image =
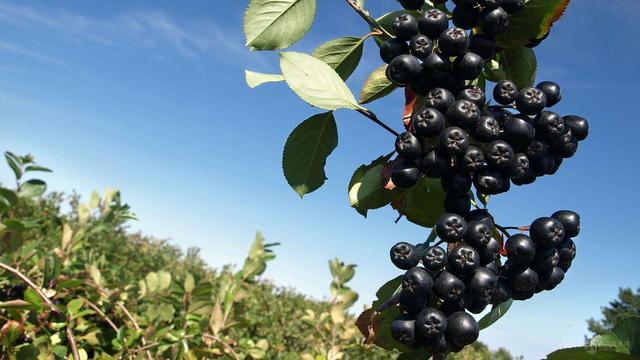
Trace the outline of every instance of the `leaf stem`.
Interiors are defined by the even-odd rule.
[[[399,133],[394,130],[377,118],[377,116],[371,111],[367,109],[363,108],[360,108],[356,110],[356,111],[368,118],[372,121],[386,130],[395,136],[399,136]]]
[[[379,23],[368,14],[365,10],[361,8],[355,0],[346,0],[347,4],[367,22],[372,28],[377,30],[389,38],[393,38],[393,36],[383,28],[381,27]]]

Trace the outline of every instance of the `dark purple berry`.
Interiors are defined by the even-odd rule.
[[[407,290],[403,289],[400,293],[399,300],[400,309],[405,313],[414,317],[427,305],[427,297],[423,296],[416,296]]]
[[[495,195],[500,193],[503,188],[503,179],[502,175],[499,171],[492,169],[487,168],[475,174],[473,181],[475,187],[478,192],[485,195]]]
[[[500,6],[509,14],[514,14],[518,12],[523,9],[524,9],[525,5],[525,0],[502,0]]]
[[[559,265],[559,254],[556,248],[551,248],[537,247],[535,256],[531,267],[538,271],[546,271],[550,270],[555,267]]]
[[[442,248],[438,246],[431,246],[425,250],[424,254],[422,259],[423,265],[426,269],[431,271],[435,273],[440,271],[444,269],[448,261],[447,258],[447,252]]]
[[[567,238],[560,243],[557,248],[559,259],[559,263],[563,263],[570,262],[574,260],[576,255],[576,246],[573,240],[569,238]]]
[[[422,65],[422,76],[431,81],[438,82],[443,82],[450,74],[452,70],[452,66],[450,61],[448,57],[444,55],[437,53],[432,53],[425,58]],[[439,107],[431,106],[441,110]]]
[[[486,61],[492,59],[495,54],[496,48],[496,42],[493,37],[482,34],[475,34],[470,37],[469,46],[469,50],[474,53],[480,56]]]
[[[563,117],[565,121],[566,126],[570,128],[574,137],[579,141],[583,141],[588,137],[589,131],[589,126],[587,120],[579,116],[573,115],[568,115]]]
[[[471,293],[475,298],[483,298],[490,297],[493,290],[497,285],[497,278],[495,274],[491,271],[483,267],[480,267],[475,271],[473,276],[466,286],[467,291]]]
[[[410,44],[410,49],[412,54],[419,59],[424,59],[432,53],[433,47],[433,42],[427,36],[423,35],[416,35],[411,39]]]
[[[406,86],[414,79],[420,76],[421,70],[421,65],[417,58],[411,55],[399,55],[393,59],[387,68],[387,75],[390,81],[400,86]]]
[[[475,128],[480,118],[480,110],[478,106],[474,103],[468,100],[456,100],[449,108],[447,111],[446,117],[450,124],[459,127],[471,128]]]
[[[438,44],[439,46],[439,50],[444,54],[448,56],[456,56],[464,54],[466,52],[468,45],[468,36],[465,30],[460,28],[449,28],[440,35]]]
[[[473,133],[475,138],[481,141],[486,142],[490,142],[499,139],[501,134],[501,127],[499,122],[493,116],[489,116],[485,115],[480,117]]]
[[[491,226],[487,222],[483,221],[473,221],[468,223],[468,229],[464,239],[465,243],[479,250],[483,250],[487,245],[493,236],[493,230]]]
[[[392,24],[392,30],[396,37],[397,38],[404,41],[409,41],[413,37],[418,34],[418,21],[411,14],[405,13],[395,18],[394,22]]]
[[[563,280],[565,276],[565,272],[559,267],[554,267],[553,269],[539,274],[539,281],[538,285],[541,289],[546,290],[552,290],[560,284]]]
[[[473,247],[466,245],[461,245],[453,249],[448,256],[448,270],[455,274],[469,274],[474,272],[480,265],[480,255]]]
[[[445,117],[441,112],[433,108],[423,107],[412,115],[412,124],[416,134],[422,137],[434,137],[440,134],[440,132],[445,128]]]
[[[528,268],[521,272],[520,272],[509,278],[511,286],[514,291],[523,292],[534,290],[539,281],[538,275],[532,268]]]
[[[385,41],[380,48],[380,56],[383,61],[388,64],[395,58],[400,55],[409,54],[410,50],[406,42],[395,38],[392,38]]]
[[[487,9],[480,14],[479,26],[483,33],[490,36],[494,36],[499,35],[507,31],[510,22],[508,13],[500,7],[493,9]]]
[[[402,289],[408,292],[417,297],[422,297],[427,296],[433,284],[433,280],[430,274],[424,268],[416,266],[408,270],[403,277],[402,282]]]
[[[453,94],[448,90],[441,88],[434,88],[426,95],[425,100],[425,107],[433,108],[439,111],[445,115],[449,107],[455,100]]]
[[[420,33],[427,36],[431,39],[435,40],[439,38],[440,36],[448,27],[449,22],[446,14],[440,10],[436,9],[431,9],[424,12],[419,19],[419,29]]]
[[[543,111],[537,115],[534,121],[538,136],[543,139],[551,139],[556,138],[564,133],[566,128],[565,126],[565,122],[562,117],[555,113],[550,111]]]
[[[434,280],[433,293],[438,297],[446,302],[453,302],[461,300],[463,296],[465,291],[465,287],[464,282],[454,275],[446,271],[442,271]]]
[[[401,188],[411,188],[417,183],[420,178],[420,171],[415,162],[407,160],[403,160],[396,163],[393,168],[391,174],[391,179],[393,184]]]
[[[468,52],[463,55],[457,57],[453,64],[453,70],[456,76],[463,79],[468,80],[473,80],[477,78],[482,73],[484,66],[484,60],[478,55],[472,52]]]
[[[500,244],[496,239],[492,238],[487,244],[485,248],[479,250],[481,265],[484,266],[500,258],[500,248],[501,248]]]
[[[539,89],[545,94],[547,101],[546,106],[551,107],[560,102],[562,98],[560,90],[560,86],[557,83],[549,81],[544,81],[535,86]]]
[[[393,264],[400,269],[407,270],[412,268],[418,265],[420,259],[420,255],[418,249],[414,245],[404,242],[400,242],[393,246],[390,251],[390,257]]]
[[[447,327],[447,316],[439,310],[429,307],[421,311],[416,318],[416,328],[425,338],[432,339],[440,338],[444,333]]]
[[[518,95],[518,91],[517,86],[514,81],[508,80],[501,80],[496,83],[494,88],[493,93],[494,100],[500,104],[504,105],[508,105],[512,103],[517,100]]]
[[[477,172],[485,168],[486,164],[485,163],[484,156],[482,151],[478,146],[470,145],[467,149],[462,159],[462,165],[464,169],[470,172]]]
[[[462,311],[460,311],[449,316],[447,324],[447,329],[445,333],[447,341],[457,346],[462,347],[474,343],[478,338],[480,330],[477,322],[472,316]]]
[[[530,264],[533,260],[536,254],[536,248],[535,244],[532,239],[528,236],[524,234],[515,234],[510,237],[507,241],[505,246],[507,253],[507,257],[512,261],[517,264],[526,265]]]
[[[511,289],[509,284],[505,279],[501,279],[497,281],[497,286],[493,290],[491,294],[491,303],[495,305],[501,304],[511,299]]]
[[[436,230],[438,237],[448,243],[455,243],[462,240],[464,236],[467,231],[468,226],[466,222],[463,217],[457,214],[450,213],[442,214],[436,224]]]
[[[421,172],[426,176],[432,178],[441,178],[447,173],[449,165],[449,159],[438,150],[434,149],[423,156],[418,165]]]
[[[456,27],[461,28],[467,30],[471,29],[477,26],[479,22],[479,18],[480,14],[474,8],[463,6],[456,6],[452,12],[452,22]]]
[[[471,188],[472,184],[472,179],[468,174],[458,171],[450,171],[442,177],[441,182],[442,187],[444,191],[448,194],[455,196],[461,196],[468,193]]]
[[[415,319],[411,319],[409,316],[402,314],[397,317],[392,321],[391,326],[391,334],[394,339],[398,342],[406,346],[410,346],[416,343],[415,324]]]
[[[475,86],[467,87],[460,92],[457,97],[457,100],[466,100],[471,102],[475,104],[480,108],[484,106],[486,102],[486,98],[485,93],[480,87]]]
[[[535,139],[527,147],[526,153],[527,157],[531,160],[535,160],[540,159],[548,152],[549,146],[544,140]]]
[[[458,127],[448,127],[443,130],[440,134],[438,139],[439,143],[439,149],[444,153],[450,155],[462,155],[467,149],[469,145],[469,140],[467,135],[465,131]],[[469,104],[476,105],[469,102]],[[454,107],[455,103],[451,106]]]
[[[576,212],[568,210],[562,210],[554,213],[551,217],[561,222],[565,230],[565,237],[575,237],[579,235],[580,231],[580,216]]]
[[[447,194],[445,198],[444,205],[445,211],[448,213],[454,213],[462,216],[466,216],[470,212],[471,204],[470,198],[468,194],[460,196],[455,196]]]
[[[497,169],[503,169],[509,166],[513,160],[515,155],[512,147],[506,142],[501,140],[497,140],[488,144],[485,150],[485,159],[488,165]]]
[[[409,132],[402,133],[396,138],[395,147],[396,150],[401,157],[405,159],[412,160],[416,159],[422,155],[422,147],[418,138]]]
[[[528,87],[520,90],[516,99],[516,106],[517,110],[526,115],[533,115],[537,114],[543,110],[546,105],[546,95],[539,89],[532,87]]]
[[[555,247],[561,243],[564,238],[565,232],[564,228],[561,222],[551,217],[542,217],[535,220],[530,226],[530,235],[533,241],[538,245],[550,248]]]
[[[528,122],[520,118],[516,117],[509,117],[506,121],[504,125],[504,135],[507,141],[514,146],[526,147],[530,143],[534,140],[536,133],[536,129]]]

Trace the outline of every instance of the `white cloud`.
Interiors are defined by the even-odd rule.
[[[46,28],[58,34],[63,35],[66,40],[73,42],[88,42],[108,46],[126,45],[132,42],[136,45],[162,52],[166,56],[168,51],[186,58],[195,59],[213,57],[223,60],[228,59],[230,53],[234,58],[255,59],[244,47],[242,36],[239,30],[230,30],[210,20],[198,20],[180,21],[161,10],[132,10],[106,18],[95,18],[61,9],[53,10],[15,4],[0,0],[0,21],[8,25],[32,29]],[[27,55],[28,50],[24,49],[23,55]]]
[[[64,60],[39,52],[8,42],[0,41],[0,51],[3,51],[31,58],[40,61],[52,63],[58,65],[68,65]]]

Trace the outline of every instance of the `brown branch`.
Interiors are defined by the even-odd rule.
[[[392,38],[394,37],[385,30],[385,29],[380,26],[380,24],[358,5],[357,1],[353,0],[346,0],[347,4],[364,20],[374,29],[379,31],[386,36]]]
[[[141,333],[141,342],[143,346],[143,347],[147,346],[147,342],[144,336],[138,323],[122,302],[117,302],[116,304],[124,313],[127,318],[131,321],[134,326],[135,329]],[[149,350],[145,350],[146,355],[148,360],[153,360],[153,358]]]
[[[102,319],[106,321],[113,330],[117,333],[119,330],[118,328],[111,320],[98,306],[87,299],[83,297],[83,299],[88,306],[99,315]]]
[[[33,281],[23,274],[18,270],[10,266],[0,262],[0,268],[12,274],[17,277],[36,292],[37,295],[42,299],[49,309],[57,314],[65,317],[67,325],[66,333],[72,353],[74,360],[80,360],[80,358],[75,338],[71,329],[71,322],[69,318],[65,316],[63,312],[46,296],[40,287],[36,285]]]
[[[217,336],[212,335],[208,334],[204,334],[203,337],[213,340],[220,343],[231,355],[235,360],[239,360],[239,358],[237,354],[230,346],[223,341]]]

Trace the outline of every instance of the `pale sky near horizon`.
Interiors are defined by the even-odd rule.
[[[150,1],[75,2],[71,1],[0,1],[0,150],[34,154],[39,162],[56,170],[46,177],[51,189],[69,192],[74,188],[87,197],[93,189],[117,186],[140,219],[131,228],[161,238],[168,238],[179,247],[201,247],[203,256],[213,267],[242,261],[257,229],[262,230],[268,241],[282,243],[265,276],[317,299],[328,296],[330,278],[327,261],[335,257],[359,265],[352,286],[360,295],[359,307],[371,301],[379,285],[400,273],[389,263],[388,248],[398,241],[421,242],[428,232],[403,220],[395,225],[395,213],[388,209],[372,211],[366,220],[349,207],[345,189],[355,168],[391,151],[393,138],[358,115],[342,110],[336,113],[341,143],[328,160],[326,186],[302,200],[288,187],[280,169],[282,147],[288,134],[298,123],[316,112],[280,83],[249,90],[244,81],[244,69],[277,73],[277,54],[250,52],[243,47],[242,16],[247,1]],[[564,99],[556,111],[583,115],[590,120],[591,134],[574,159],[567,160],[558,174],[492,199],[489,207],[502,225],[521,225],[565,207],[582,213],[583,223],[576,262],[560,287],[515,305],[505,317],[479,337],[493,348],[503,346],[529,360],[536,360],[559,347],[580,346],[586,334],[586,319],[600,314],[600,308],[615,297],[620,286],[638,288],[638,261],[631,255],[640,251],[636,236],[638,192],[635,185],[640,171],[637,146],[640,124],[636,121],[640,82],[638,70],[640,4],[631,0],[572,1],[564,18],[557,23],[548,39],[538,49],[538,80],[554,80],[562,85]],[[308,37],[294,47],[298,51],[310,51],[318,44],[337,37],[366,34],[366,27],[341,0],[327,0],[318,2],[317,20]],[[356,93],[370,71],[380,65],[375,46],[369,43],[361,67],[347,83]],[[402,94],[398,92],[370,107],[384,119],[398,119],[402,108]],[[367,7],[377,16],[397,7],[393,0],[368,0]],[[9,169],[0,166],[0,182],[9,181]]]

